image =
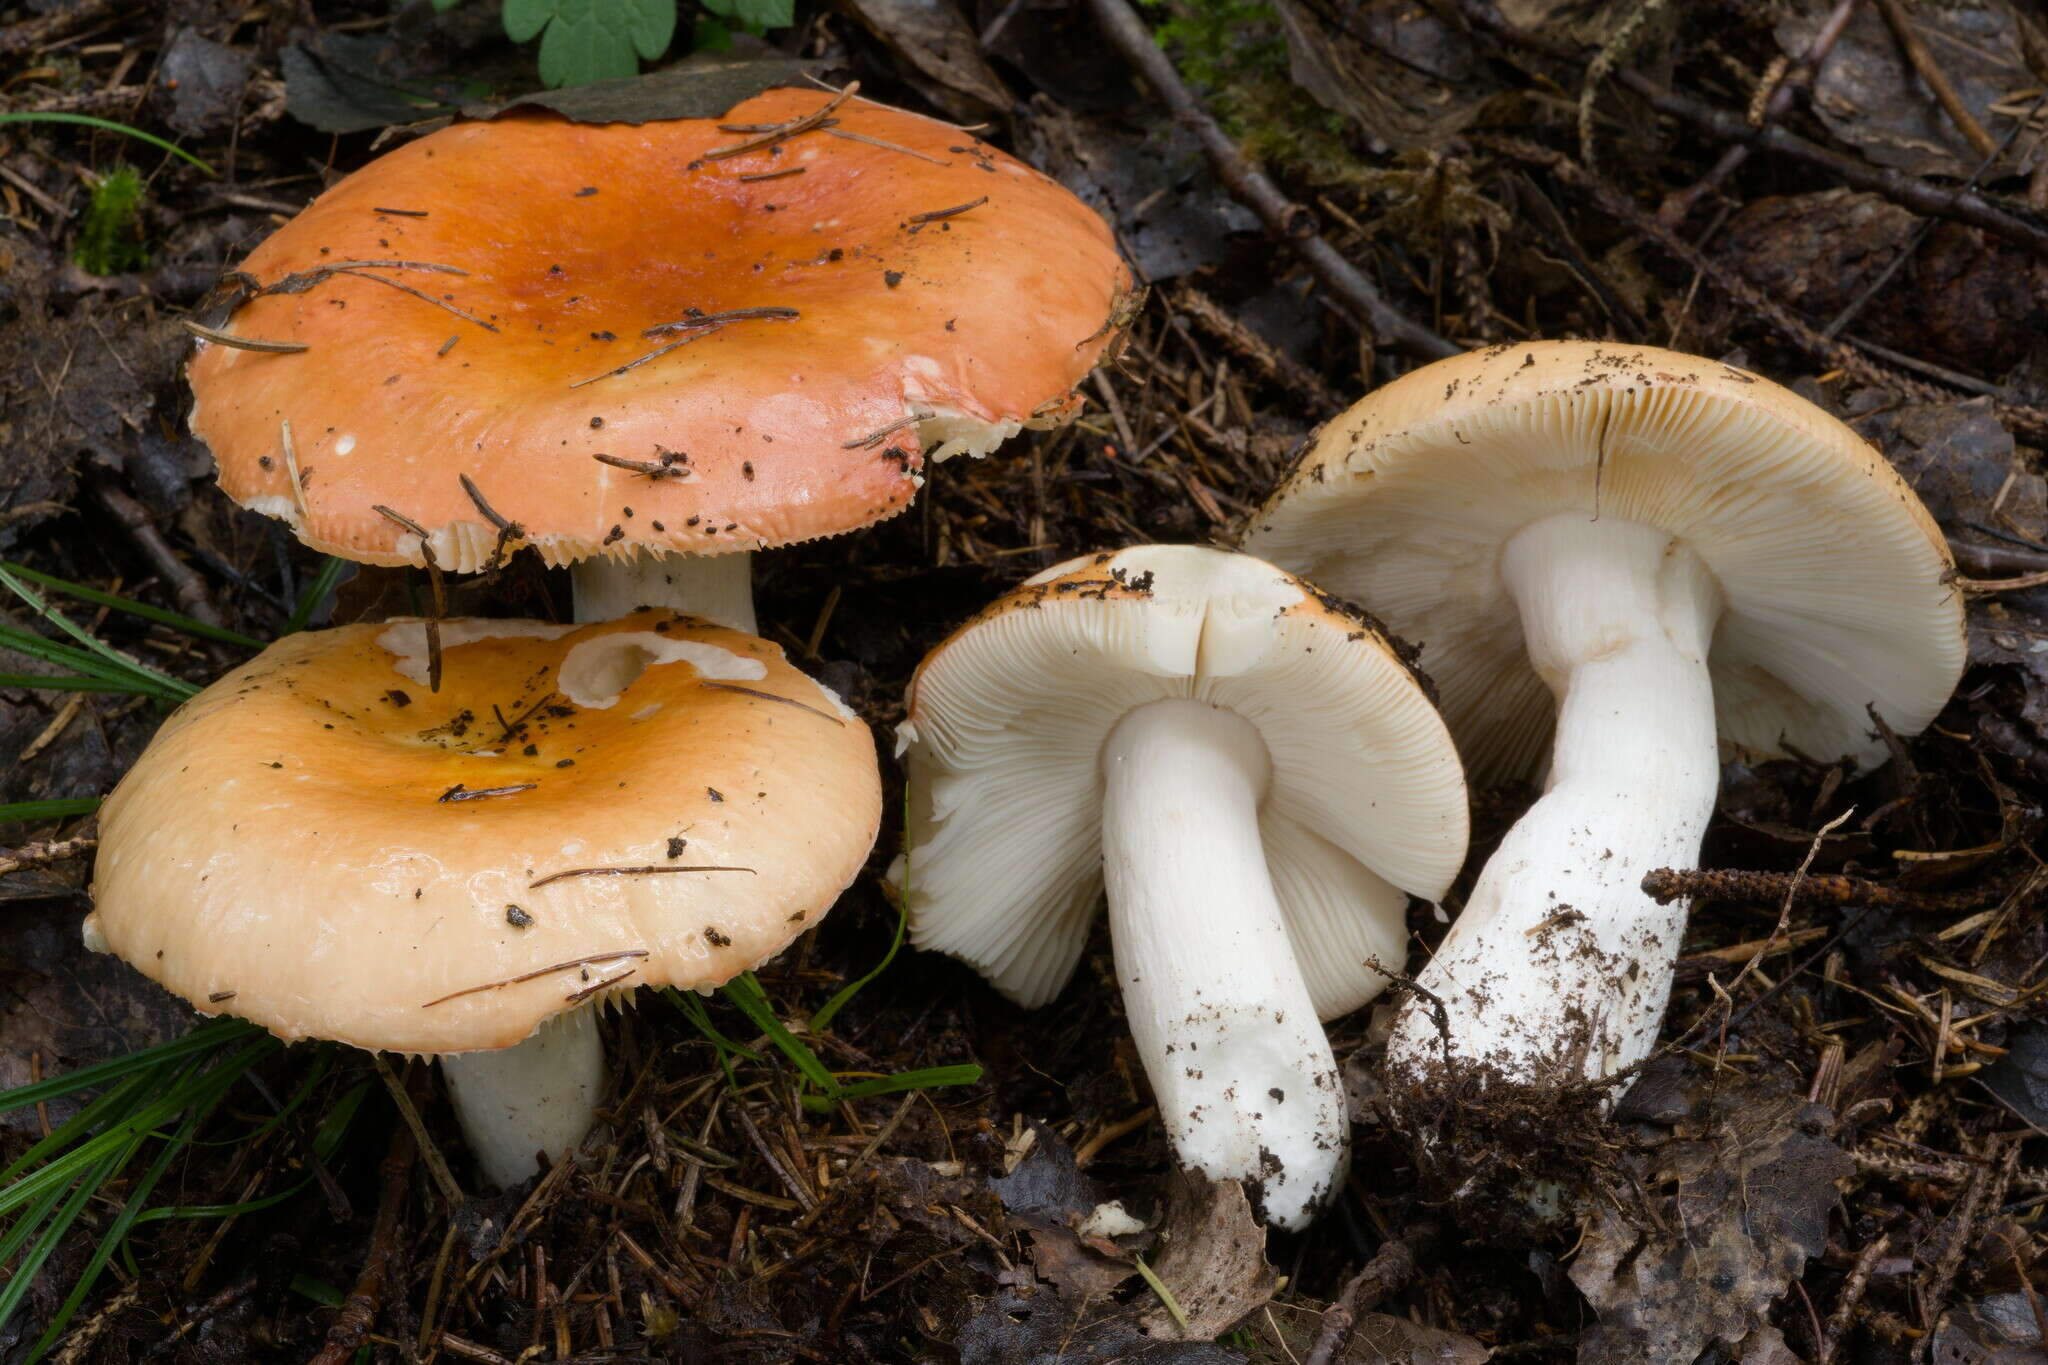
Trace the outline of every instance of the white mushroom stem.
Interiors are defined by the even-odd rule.
[[[1115,960],[1131,1031],[1170,1139],[1183,1164],[1214,1178],[1240,1178],[1260,1195],[1267,1221],[1290,1228],[1304,1225],[1332,1190],[1346,1159],[1349,1124],[1336,1064],[1299,969],[1270,877],[1259,828],[1259,806],[1271,777],[1271,760],[1257,728],[1236,713],[1189,699],[1149,703],[1125,715],[1104,745],[1103,858]]]
[[[1556,737],[1545,792],[1500,844],[1419,984],[1441,1000],[1448,1016],[1442,1037],[1432,1010],[1420,998],[1403,1007],[1390,1043],[1389,1069],[1395,1080],[1427,1081],[1446,1056],[1480,1064],[1510,1083],[1553,1084],[1608,1075],[1648,1055],[1659,1030],[1687,911],[1683,901],[1662,907],[1641,891],[1642,876],[1655,867],[1694,865],[1719,784],[1715,708],[1707,657],[1723,605],[1720,588],[1699,558],[1663,532],[1641,524],[1569,513],[1533,524],[1508,541],[1500,570],[1519,607],[1529,659],[1558,699]]]
[[[550,1018],[526,1041],[506,1049],[443,1055],[440,1059],[444,1078],[468,1144],[489,1183],[506,1189],[527,1179],[538,1170],[538,1153],[556,1160],[579,1145],[593,1121],[603,1081],[603,1049],[592,1008],[584,1006]]]
[[[751,586],[751,552],[740,551],[721,555],[654,555],[643,552],[621,559],[599,556],[575,562],[571,569],[575,621],[581,622],[614,620],[644,606],[672,609],[705,618],[752,635],[758,632]]]

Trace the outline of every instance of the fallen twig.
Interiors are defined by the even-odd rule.
[[[1843,874],[1797,874],[1727,869],[1683,869],[1658,868],[1643,876],[1642,891],[1662,905],[1679,898],[1710,899],[1762,904],[1790,899],[1794,904],[1813,906],[1857,905],[1923,913],[1962,913],[1982,908],[2003,898],[2011,888],[2001,882],[1954,892],[1914,891]]]
[[[1664,87],[1633,69],[1619,68],[1612,79],[1645,100],[1659,112],[1680,119],[1713,136],[1761,147],[1823,168],[1851,187],[1876,193],[1919,214],[1961,221],[2020,245],[2036,255],[2048,259],[2048,226],[2019,216],[1974,191],[1948,189],[1903,173],[1839,154],[1775,125],[1752,126],[1745,117]],[[1582,54],[1519,28],[1501,15],[1490,0],[1459,0],[1459,10],[1473,27],[1540,56],[1576,64],[1586,60]]]
[[[1860,0],[1837,0],[1836,6],[1816,32],[1797,64],[1782,73],[1766,99],[1756,126],[1772,124],[1789,109],[1796,91],[1810,82],[1852,19]],[[1700,198],[1718,187],[1746,161],[1753,148],[1742,142],[1725,150],[1712,168],[1698,182],[1666,197],[1659,209],[1659,219],[1673,228],[1683,221]]]
[[[368,1254],[362,1271],[330,1327],[321,1350],[309,1360],[309,1365],[346,1365],[374,1324],[400,1245],[400,1216],[405,1200],[407,1184],[418,1149],[411,1127],[402,1121],[396,1125],[383,1162],[379,1201]]]
[[[1302,1365],[1331,1365],[1348,1341],[1359,1313],[1370,1311],[1389,1295],[1399,1290],[1417,1270],[1413,1250],[1406,1240],[1397,1238],[1383,1243],[1368,1264],[1344,1286],[1336,1303],[1324,1311],[1318,1336]]]
[[[1089,0],[1108,39],[1156,90],[1179,122],[1196,136],[1215,175],[1234,196],[1251,207],[1271,234],[1291,246],[1353,322],[1377,338],[1424,358],[1435,359],[1458,353],[1457,345],[1399,312],[1353,264],[1316,233],[1310,210],[1288,199],[1260,169],[1247,160],[1180,77],[1169,57],[1125,0]]]
[[[1978,156],[1989,157],[1996,152],[1996,144],[1960,98],[1953,85],[1913,26],[1901,0],[1874,0],[1907,59],[1941,105],[1944,111]]]
[[[1562,153],[1521,139],[1479,134],[1474,143],[1549,169],[1563,184],[1584,194],[1604,213],[1640,232],[1684,265],[1700,274],[1821,364],[1918,402],[1953,403],[1959,397],[1951,390],[1902,375],[1875,363],[1853,345],[1831,339],[1721,262],[1700,252],[1621,192]],[[2017,433],[2037,440],[2048,436],[2048,408],[1993,401],[1994,414]]]

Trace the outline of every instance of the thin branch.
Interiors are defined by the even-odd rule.
[[[1972,190],[1949,190],[1907,174],[1833,152],[1776,125],[1752,126],[1743,116],[1667,88],[1627,67],[1615,71],[1613,79],[1645,100],[1659,112],[1682,120],[1710,135],[1763,148],[1823,168],[1853,188],[1874,192],[1919,214],[1950,219],[1978,227],[2048,260],[2048,226],[2030,217],[2023,218]],[[1471,25],[1505,42],[1549,59],[1578,64],[1586,60],[1580,52],[1518,28],[1498,12],[1491,0],[1458,0],[1459,10]]]
[[[632,958],[645,958],[651,955],[648,950],[616,950],[564,961],[508,978],[461,989],[422,1004],[421,1009],[431,1008],[451,1000],[519,984],[564,970]]]
[[[1949,118],[1979,157],[1989,157],[1995,154],[1996,144],[1964,103],[1914,27],[1900,0],[1874,0],[1907,59],[1934,95]]]
[[[1271,234],[1290,245],[1352,321],[1375,337],[1430,360],[1456,354],[1460,347],[1400,313],[1352,263],[1316,233],[1310,211],[1288,199],[1262,171],[1248,161],[1184,83],[1167,54],[1125,0],[1089,0],[1103,31],[1125,58],[1153,86],[1178,121],[1196,136],[1215,175],[1234,196],[1251,207]]]
[[[528,889],[536,889],[563,879],[596,876],[631,876],[691,873],[732,872],[756,873],[756,869],[749,867],[701,865],[679,866],[639,865],[635,866],[594,867],[563,870],[530,882]]]

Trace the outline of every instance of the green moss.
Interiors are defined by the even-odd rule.
[[[144,181],[134,169],[122,164],[100,179],[95,185],[72,258],[81,269],[93,275],[108,275],[141,268],[148,263],[148,251],[143,239],[140,212],[145,193]]]
[[[1343,117],[1321,106],[1291,82],[1286,38],[1270,0],[1148,0],[1156,38],[1171,54],[1184,77],[1202,89],[1207,105],[1224,128],[1255,159],[1324,184],[1355,183],[1363,169],[1343,138]]]

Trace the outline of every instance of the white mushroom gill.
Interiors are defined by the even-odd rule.
[[[1555,743],[1544,793],[1486,864],[1465,908],[1417,980],[1444,1003],[1453,1051],[1506,1081],[1558,1083],[1607,1076],[1649,1054],[1664,1010],[1687,910],[1683,901],[1660,906],[1640,889],[1646,870],[1696,863],[1719,783],[1715,707],[1708,657],[1724,600],[1712,574],[1695,554],[1661,529],[1568,512],[1539,521],[1517,533],[1505,547],[1501,573],[1518,607],[1530,660],[1558,701]],[[1431,1010],[1413,1004],[1403,1010],[1390,1043],[1389,1068],[1395,1077],[1423,1079],[1442,1064],[1443,1042]]]

